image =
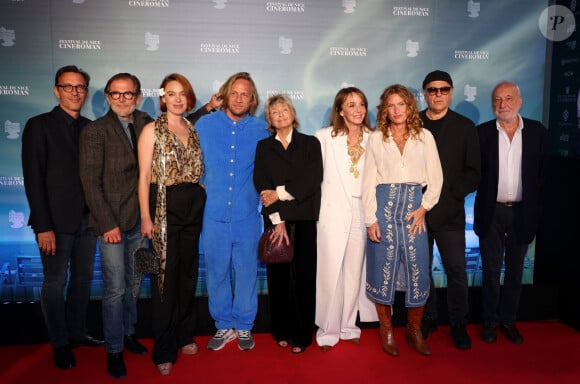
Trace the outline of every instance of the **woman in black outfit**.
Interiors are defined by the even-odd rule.
[[[161,375],[169,375],[178,356],[179,348],[184,355],[195,355],[199,350],[194,338],[195,324],[195,290],[197,285],[199,252],[198,247],[206,198],[206,193],[199,180],[203,173],[203,158],[198,135],[194,127],[183,115],[195,106],[195,93],[190,83],[183,75],[173,73],[165,77],[160,88],[160,107],[163,113],[153,122],[145,126],[140,136],[138,149],[140,170],[139,187],[139,199],[141,215],[141,231],[144,236],[152,240],[154,247],[160,256],[161,272],[151,280],[152,328],[155,340],[151,357]]]
[[[319,215],[323,169],[321,151],[319,141],[314,137],[297,132],[299,124],[296,118],[296,112],[289,97],[278,93],[266,101],[265,112],[268,128],[273,136],[258,142],[254,167],[254,183],[263,205],[264,228],[275,227],[270,240],[292,242],[294,247],[294,258],[292,262],[284,264],[267,264],[268,289],[270,301],[271,329],[274,338],[280,347],[292,346],[292,353],[302,353],[312,342],[312,335],[314,331],[316,263],[316,223]]]

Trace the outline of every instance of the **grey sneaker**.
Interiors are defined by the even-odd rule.
[[[222,349],[226,344],[236,338],[236,332],[232,329],[219,329],[216,333],[212,339],[208,342],[207,349],[216,351]]]
[[[238,346],[240,350],[250,350],[255,347],[255,343],[250,331],[248,330],[237,330]]]

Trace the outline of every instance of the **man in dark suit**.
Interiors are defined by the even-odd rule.
[[[78,142],[79,132],[90,120],[79,114],[87,98],[90,78],[87,73],[72,65],[60,68],[56,73],[53,91],[60,104],[51,111],[31,118],[26,124],[22,140],[22,162],[25,190],[30,208],[29,224],[34,231],[40,252],[44,276],[41,295],[41,305],[50,340],[53,346],[54,362],[57,368],[66,369],[74,367],[76,363],[71,347],[81,344],[95,346],[104,343],[87,335],[86,325],[87,307],[89,300],[95,250],[95,237],[88,227],[88,214],[79,177]],[[64,292],[70,265],[70,277],[65,299]]]
[[[539,122],[521,117],[519,113],[522,105],[522,98],[518,86],[511,82],[502,82],[495,87],[492,94],[492,105],[496,119],[477,126],[479,136],[482,158],[482,177],[475,201],[474,212],[475,216],[474,229],[479,238],[483,270],[482,294],[484,324],[481,335],[484,342],[492,343],[496,341],[498,324],[500,329],[512,343],[521,344],[523,339],[515,324],[521,291],[522,277],[525,254],[537,231],[541,214],[543,186],[545,176],[547,149],[547,129]],[[503,290],[500,295],[500,275],[503,261],[505,264],[505,273]]]
[[[432,263],[434,241],[438,248],[447,278],[447,302],[449,319],[454,346],[459,349],[471,349],[471,340],[466,329],[468,310],[468,286],[465,253],[466,244],[465,235],[465,216],[464,201],[466,196],[477,188],[480,180],[480,150],[475,126],[471,120],[449,109],[453,93],[453,83],[451,77],[447,72],[438,70],[428,73],[423,82],[423,93],[429,108],[419,113],[425,128],[432,133],[436,141],[443,172],[443,184],[439,201],[427,214],[429,246]],[[427,337],[430,331],[436,329],[437,309],[434,285],[431,282],[430,293],[422,326],[423,338]]]
[[[87,203],[91,212],[89,225],[98,237],[104,284],[102,303],[103,311],[103,322],[107,356],[108,373],[112,376],[118,378],[126,376],[126,368],[123,357],[124,346],[129,352],[142,355],[148,352],[135,336],[135,325],[137,321],[136,299],[133,295],[134,253],[136,249],[143,246],[140,224],[140,214],[137,191],[138,178],[137,139],[144,125],[153,120],[147,113],[135,109],[141,103],[141,87],[138,78],[128,73],[119,73],[110,78],[105,87],[105,97],[110,106],[109,113],[87,125],[80,135],[80,174]]]

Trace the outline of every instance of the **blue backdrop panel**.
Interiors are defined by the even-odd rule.
[[[490,92],[497,82],[508,79],[519,83],[525,100],[522,115],[542,120],[546,42],[538,26],[539,16],[548,5],[548,1],[367,0],[299,1],[217,0],[192,1],[182,0],[38,0],[34,1],[0,0],[0,120],[4,129],[0,135],[0,297],[4,302],[37,300],[42,274],[33,233],[26,224],[29,212],[24,192],[20,156],[22,130],[28,118],[51,109],[56,103],[52,90],[55,70],[64,65],[75,64],[91,74],[90,95],[82,114],[91,119],[99,118],[108,110],[102,90],[108,78],[118,72],[132,72],[141,79],[144,97],[140,108],[155,117],[160,113],[157,90],[163,77],[170,72],[181,72],[192,82],[199,99],[199,108],[233,72],[249,71],[255,79],[262,101],[275,92],[287,92],[293,98],[304,132],[311,134],[327,124],[334,95],[344,85],[354,85],[362,89],[369,99],[369,111],[374,125],[379,95],[390,84],[401,83],[415,90],[420,108],[426,107],[420,88],[425,74],[435,69],[447,70],[453,76],[455,88],[452,107],[478,123],[491,119]],[[473,232],[473,195],[466,202],[468,216],[466,227],[468,268],[472,285],[479,285],[481,278],[478,242]],[[533,277],[533,250],[531,246],[526,263],[525,282],[531,284]],[[100,268],[97,256],[93,295],[97,298],[101,292]],[[446,285],[437,253],[434,267],[436,284]],[[261,292],[266,292],[265,275],[262,268],[258,282]],[[205,294],[203,259],[198,293]],[[142,294],[147,295],[149,286],[145,283]]]

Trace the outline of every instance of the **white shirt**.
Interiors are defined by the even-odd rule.
[[[523,122],[522,118],[518,114],[519,123],[510,143],[509,137],[496,120],[496,128],[498,129],[499,159],[498,190],[496,202],[516,202],[521,201],[522,197],[521,163],[522,155],[522,136]]]
[[[377,207],[376,196],[376,186],[380,184],[403,183],[415,183],[428,187],[422,199],[421,205],[428,211],[438,202],[443,182],[443,175],[435,141],[431,133],[423,128],[419,140],[408,138],[402,155],[391,137],[388,142],[383,140],[383,133],[379,130],[374,131],[369,138],[366,151],[365,169],[363,175],[363,203],[365,214],[365,223],[367,227],[377,222],[376,211]]]

